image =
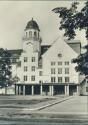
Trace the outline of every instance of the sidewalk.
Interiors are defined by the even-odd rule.
[[[54,100],[43,102],[37,104],[32,106],[29,107],[31,108],[24,108],[21,110],[26,111],[32,111],[41,110],[47,107],[49,107],[56,104],[63,102],[72,98],[75,98],[72,96],[70,97],[58,98]]]

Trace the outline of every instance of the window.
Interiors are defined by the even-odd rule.
[[[65,77],[65,82],[68,83],[69,83],[69,77]]]
[[[28,58],[26,57],[24,57],[24,62],[27,62],[28,60]]]
[[[62,68],[58,68],[58,74],[62,74]]]
[[[27,36],[27,31],[26,33],[26,38]]]
[[[32,66],[31,69],[31,71],[35,71],[35,66]]]
[[[88,92],[88,87],[86,87],[86,92]]]
[[[42,83],[41,79],[39,82],[40,83]]]
[[[24,81],[27,81],[27,76],[24,76]]]
[[[20,60],[17,64],[17,67],[21,67],[21,62]]]
[[[35,76],[31,76],[31,81],[35,81]]]
[[[32,31],[29,31],[29,37],[32,37]]]
[[[28,67],[26,66],[24,66],[24,72],[27,72],[28,71]]]
[[[61,60],[59,63],[58,61],[58,65],[62,65],[62,64]]]
[[[51,68],[51,74],[55,74],[55,68]]]
[[[37,33],[35,31],[34,33],[34,37],[37,37]]]
[[[38,39],[39,37],[39,31],[38,33]]]
[[[62,83],[62,77],[58,77],[58,83]]]
[[[55,66],[55,62],[51,62],[52,67],[54,64]]]
[[[59,52],[58,57],[62,57],[62,54],[60,53]]]
[[[32,60],[30,61],[35,62],[35,57],[32,57]]]
[[[65,68],[65,74],[69,74],[69,68]]]
[[[42,71],[39,71],[39,76],[42,76]]]
[[[67,61],[66,60],[65,65],[69,65],[69,61]]]
[[[56,81],[56,78],[55,77],[51,77],[51,82],[55,83],[54,82]]]

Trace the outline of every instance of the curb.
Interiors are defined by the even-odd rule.
[[[68,100],[74,98],[72,97],[74,96],[70,97],[57,101],[50,104],[48,104],[44,106],[42,106],[38,108],[28,109],[30,108],[25,108],[22,110],[28,110],[32,111],[41,110],[43,109],[54,105]]]

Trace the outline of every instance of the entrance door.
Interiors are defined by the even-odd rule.
[[[43,91],[45,95],[48,95],[49,91],[49,86],[47,85],[43,85]]]
[[[69,95],[72,95],[77,92],[77,85],[69,85]]]
[[[34,88],[34,95],[40,95],[40,85],[35,85]]]
[[[32,86],[30,85],[26,85],[25,88],[25,95],[32,95]]]
[[[55,85],[54,87],[54,91],[55,95],[60,95],[65,94],[65,89],[64,85]]]

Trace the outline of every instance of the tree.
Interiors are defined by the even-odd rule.
[[[77,18],[76,13],[77,15],[77,8],[78,2],[76,2],[72,3],[72,4],[70,8],[71,9],[69,9],[65,7],[58,7],[52,10],[53,12],[54,10],[54,12],[59,14],[59,18],[61,18],[60,25],[59,29],[62,30],[64,29],[65,31],[64,36],[68,37],[69,41],[70,39],[74,39],[76,35],[75,30],[77,28],[77,24],[75,23],[77,23],[77,19],[75,18]]]
[[[11,78],[12,77],[11,73],[12,75],[11,70],[11,54],[7,51],[9,50],[5,50],[1,48],[0,51],[0,87],[3,88],[5,87],[6,88],[12,84],[11,82]],[[5,89],[5,93],[6,95],[6,90],[8,89]]]
[[[14,84],[20,81],[20,79],[17,75],[13,77],[12,80],[12,81]]]
[[[54,12],[58,14],[59,14],[59,18],[61,18],[60,25],[59,29],[62,30],[64,29],[65,31],[64,36],[65,36],[69,39],[67,40],[74,39],[76,35],[76,31],[77,29],[81,30],[85,30],[85,36],[88,42],[88,1],[86,1],[84,7],[79,11],[77,11],[78,5],[80,3],[76,2],[72,3],[71,7],[69,8],[71,9],[69,9],[65,7],[59,7],[52,10]],[[86,52],[82,54],[80,54],[77,58],[72,60],[74,62],[72,63],[77,63],[77,66],[75,68],[77,72],[80,72],[80,74],[84,74],[86,79],[87,77],[88,79],[88,44],[84,47],[86,50]]]

